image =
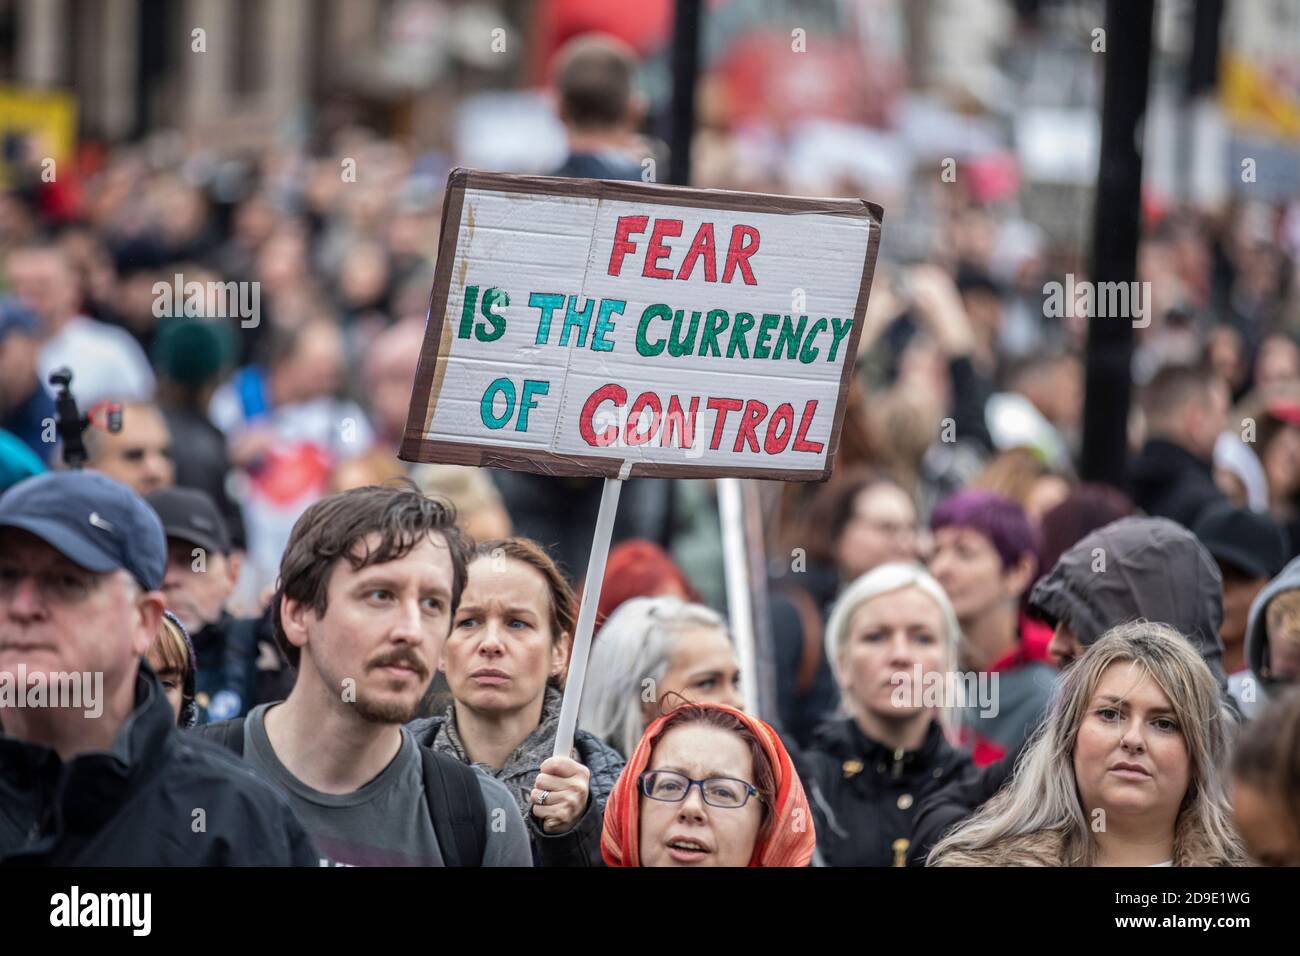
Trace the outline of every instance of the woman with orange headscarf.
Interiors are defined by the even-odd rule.
[[[603,859],[609,866],[807,866],[815,849],[815,836],[809,804],[788,754],[775,731],[765,723],[725,704],[685,704],[657,719],[644,733],[607,802],[601,845]]]

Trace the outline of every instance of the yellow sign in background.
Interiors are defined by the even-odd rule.
[[[56,164],[71,160],[76,143],[76,97],[71,93],[55,91],[34,91],[0,85],[0,141],[5,146],[0,155],[0,184],[9,185],[11,174],[12,143],[15,138],[26,140],[25,154],[28,160],[39,164],[45,158],[55,159]]]

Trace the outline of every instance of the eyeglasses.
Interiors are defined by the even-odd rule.
[[[66,570],[54,570],[42,572],[32,572],[16,567],[0,567],[0,596],[10,600],[17,591],[22,580],[30,575],[34,580],[38,589],[45,597],[58,603],[77,603],[85,599],[98,588],[106,576],[85,572]]]
[[[638,778],[643,795],[659,801],[679,803],[685,800],[692,786],[699,786],[704,802],[713,807],[733,809],[743,807],[751,796],[762,801],[762,794],[752,785],[744,781],[727,777],[713,777],[697,780],[673,771],[659,770],[645,772]]]

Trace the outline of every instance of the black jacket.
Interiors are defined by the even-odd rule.
[[[840,587],[839,573],[835,568],[811,561],[802,573],[792,573],[772,581],[769,590],[769,610],[775,669],[777,715],[782,732],[790,735],[800,747],[811,747],[815,732],[825,721],[833,719],[839,702],[839,693],[824,652],[824,628]]]
[[[175,467],[175,483],[179,486],[198,489],[208,494],[222,515],[233,543],[239,549],[245,548],[246,536],[240,505],[231,498],[226,489],[226,481],[231,469],[224,433],[198,408],[177,405],[164,407],[163,411],[172,439]]]
[[[254,691],[254,669],[257,652],[257,619],[238,619],[223,610],[220,618],[191,635],[197,661],[197,690],[200,695],[200,720],[205,723],[211,720],[242,716],[251,708]],[[214,697],[223,690],[238,695],[239,707],[233,714],[209,715],[208,708]]]
[[[136,685],[136,708],[118,732],[110,751],[85,753],[65,762],[50,748],[0,735],[0,864],[73,866],[290,865],[316,866],[319,858],[285,800],[222,749],[179,731],[171,708],[156,677],[142,661]]]
[[[981,768],[971,766],[953,777],[947,785],[931,792],[918,806],[914,820],[911,844],[908,851],[908,865],[925,866],[927,857],[934,846],[958,825],[973,815],[981,806],[995,795],[1012,775],[1017,761],[1026,744],[1023,740],[1020,745],[996,762]]]
[[[958,441],[968,440],[977,444],[980,453],[987,454],[994,450],[994,443],[986,422],[986,409],[992,390],[988,381],[981,376],[969,356],[959,356],[949,360],[949,372],[952,385],[951,415],[954,426],[954,438]]]
[[[1129,465],[1129,480],[1133,501],[1150,516],[1168,518],[1190,528],[1206,505],[1227,500],[1214,481],[1211,465],[1180,446],[1162,439],[1150,439]]]
[[[911,842],[914,815],[922,799],[971,767],[969,756],[947,744],[937,723],[932,723],[921,747],[913,751],[894,751],[864,735],[853,719],[844,719],[820,728],[813,748],[800,753],[796,763],[813,809],[819,856],[829,866],[902,866]]]

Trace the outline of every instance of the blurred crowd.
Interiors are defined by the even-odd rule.
[[[117,561],[172,611],[147,657],[173,697],[178,724],[246,720],[236,749],[284,789],[321,858],[336,862],[446,862],[450,840],[497,863],[724,863],[867,865],[985,862],[1239,864],[1248,859],[1300,863],[1296,695],[1300,664],[1300,203],[1144,208],[1137,266],[1146,312],[1090,321],[1135,321],[1135,407],[1128,423],[1128,481],[1115,487],[1079,479],[1087,310],[1052,311],[1053,286],[1088,282],[1086,254],[1029,217],[1014,189],[988,200],[974,178],[913,169],[905,187],[881,197],[887,216],[834,473],[824,484],[764,483],[760,490],[767,588],[760,611],[774,693],[773,713],[745,715],[726,607],[716,498],[712,481],[631,481],[625,491],[604,582],[572,759],[550,757],[600,483],[398,460],[438,250],[441,189],[452,160],[357,126],[338,126],[299,144],[229,152],[171,135],[111,148],[84,163],[75,183],[46,184],[32,167],[0,195],[0,488],[62,468],[50,373],[67,366],[86,429],[87,469],[120,482],[153,507],[166,538],[160,578]],[[345,779],[307,753],[310,710],[288,601],[329,622],[318,573],[360,540],[406,575],[424,534],[466,541],[449,568],[443,674],[421,657],[368,660],[422,677],[410,711],[380,709],[366,719],[389,730],[419,715],[400,740],[490,771],[487,807],[516,807],[528,827],[483,848],[454,828],[410,837],[411,857],[393,856],[403,840],[362,838],[385,817],[330,819],[310,794],[360,788],[387,763],[365,748]],[[587,39],[560,54],[555,97],[571,151],[559,175],[641,180],[648,148],[631,54],[612,41]],[[706,113],[695,156],[696,186],[797,193],[812,189],[727,123]],[[398,540],[376,487],[401,479],[454,508],[455,523],[404,502]],[[971,674],[956,699],[898,701],[898,673],[918,695],[928,675]],[[923,211],[925,242],[891,242],[891,222]],[[17,606],[26,564],[0,566],[0,600]],[[23,528],[75,561],[78,557],[17,514],[11,497],[0,530]],[[1113,839],[1088,838],[1087,810],[1109,807]],[[490,623],[545,635],[517,652]],[[763,807],[749,832],[732,817],[755,794]],[[860,195],[864,183],[843,179],[817,185],[827,195]],[[665,810],[687,807],[707,824],[697,832]],[[339,660],[311,662],[317,683],[338,675]],[[806,807],[817,837],[786,825]],[[646,822],[665,828],[662,844],[648,845]],[[494,560],[514,571],[484,578]],[[562,848],[548,837],[581,833]]]

